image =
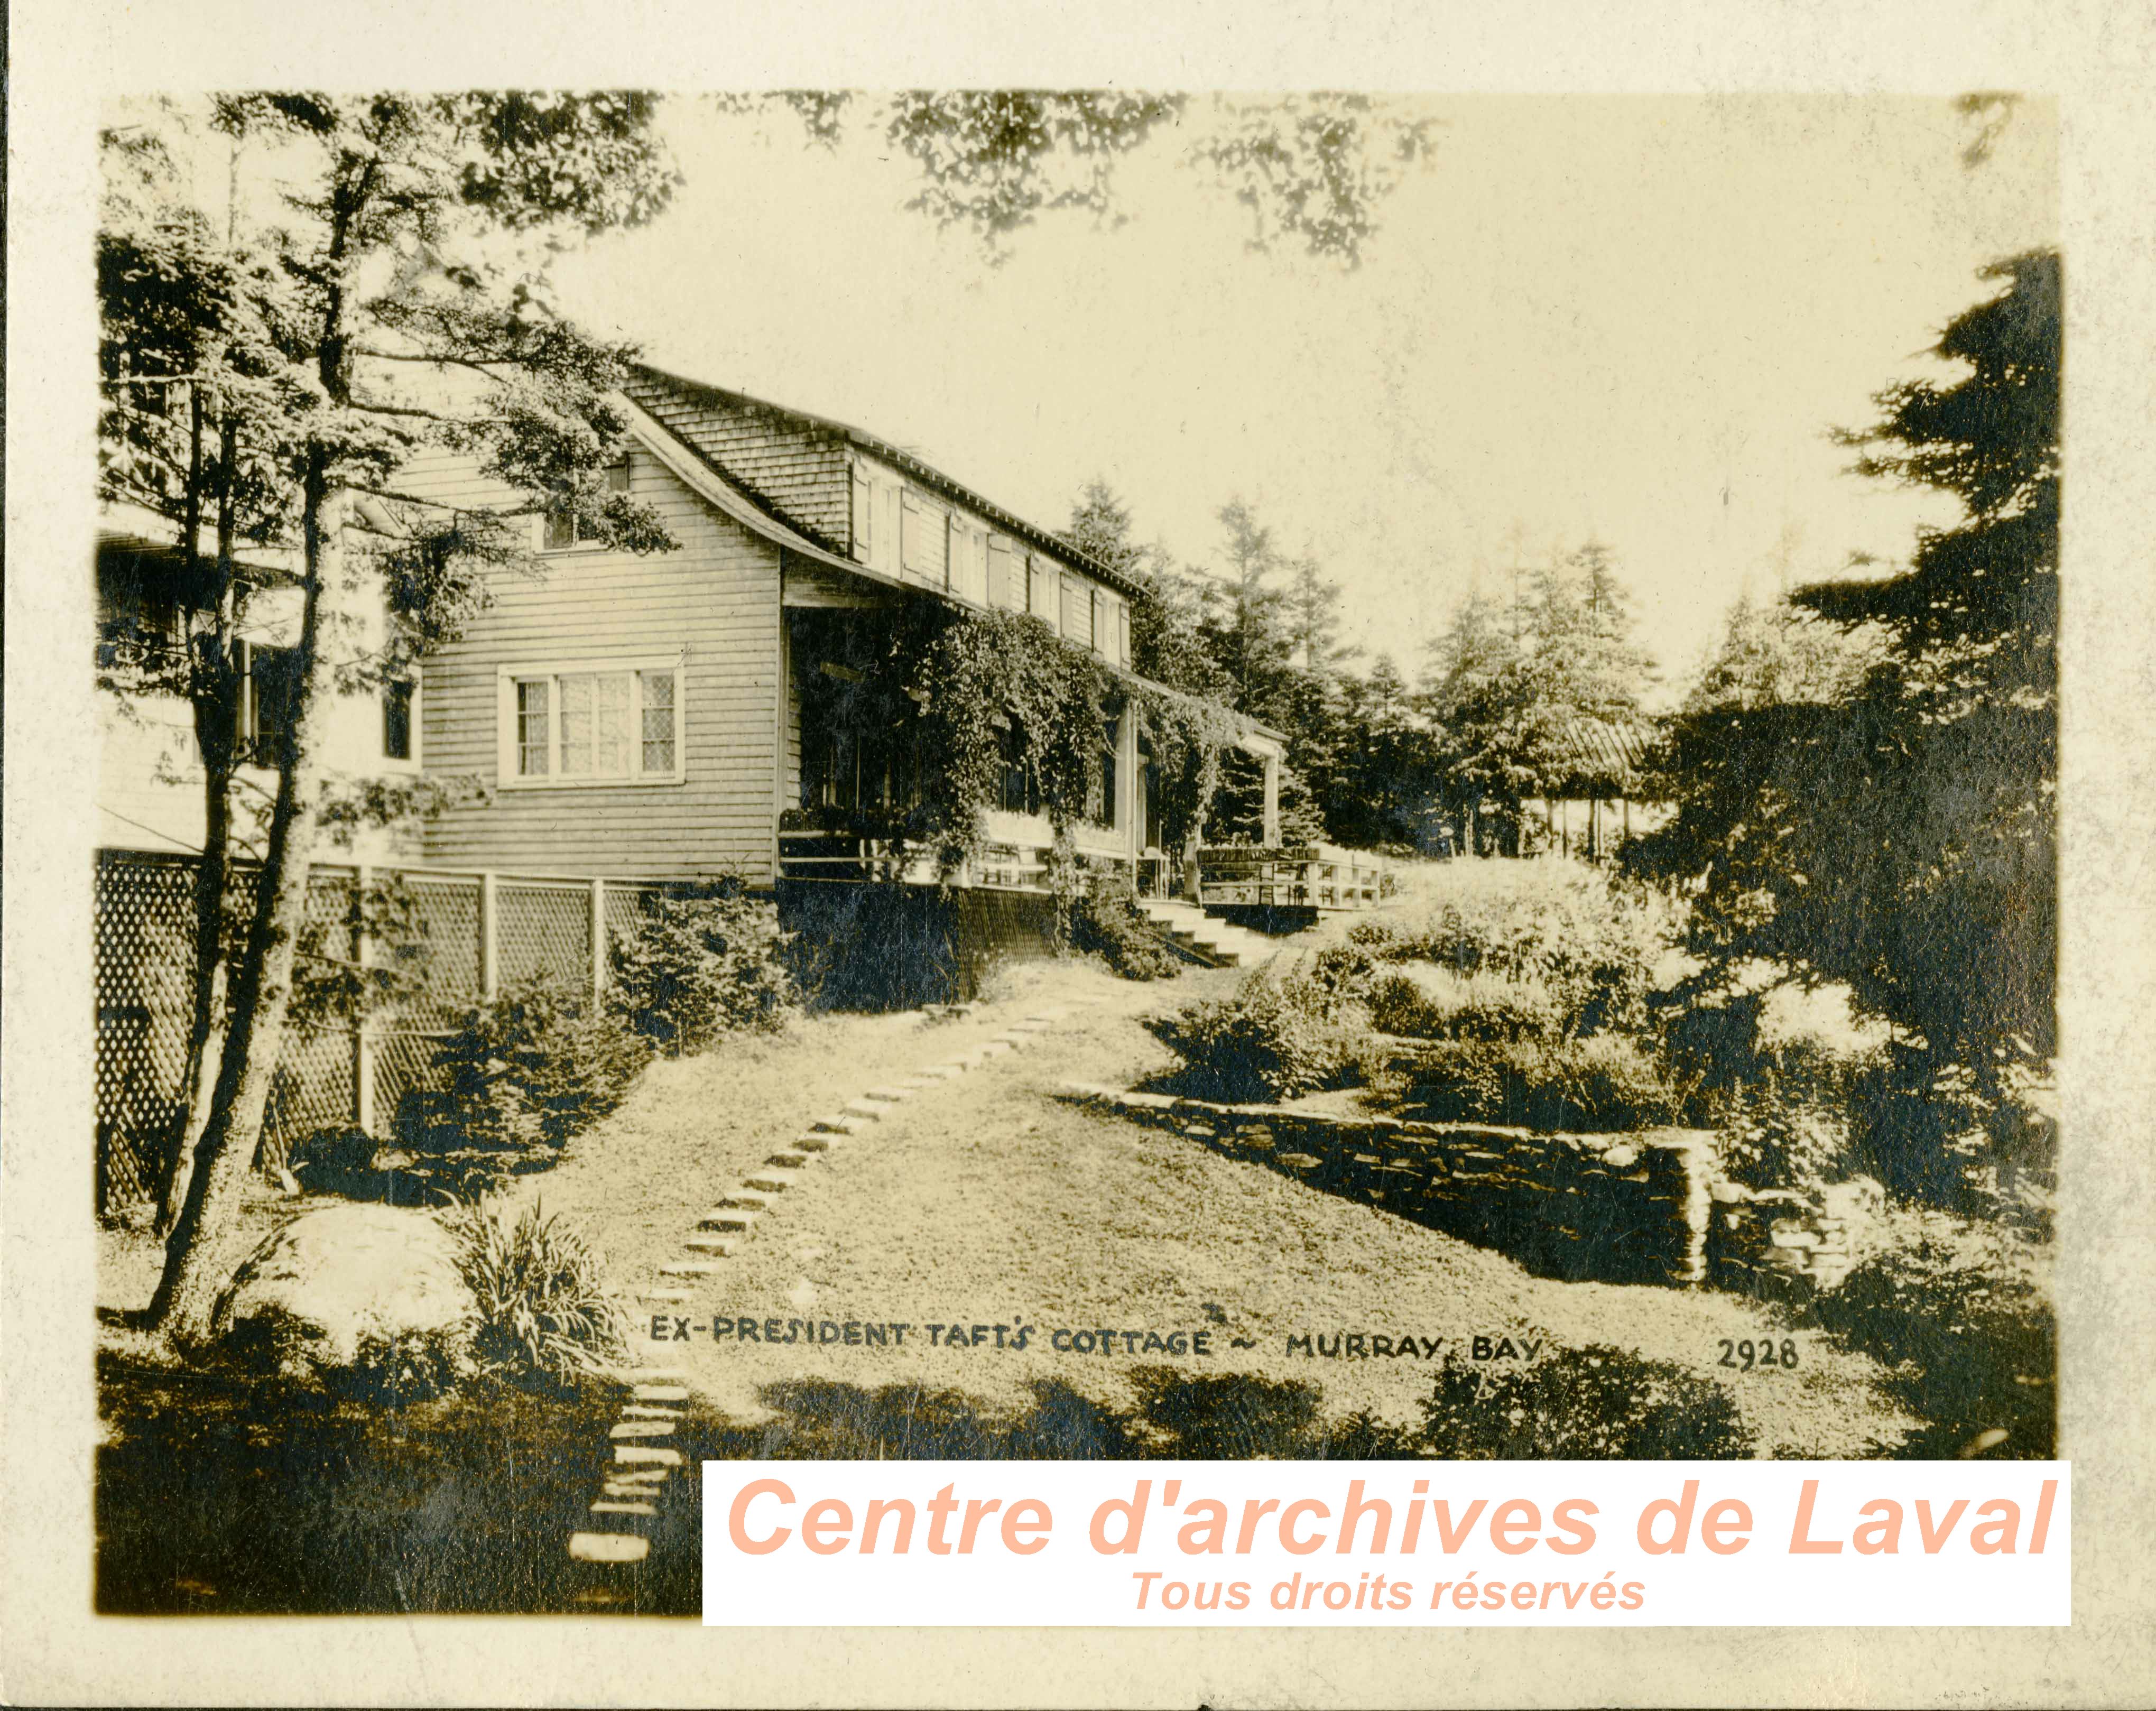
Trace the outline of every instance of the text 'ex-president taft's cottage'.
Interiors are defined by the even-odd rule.
[[[989,950],[1035,943],[1050,923],[1048,859],[1055,835],[1017,745],[982,825],[988,840],[952,871],[877,838],[878,816],[896,820],[916,798],[923,759],[890,717],[863,716],[824,691],[853,675],[836,636],[871,635],[915,600],[1030,614],[1136,686],[1129,676],[1132,585],[1125,577],[886,442],[850,426],[640,367],[623,391],[630,436],[609,483],[660,514],[675,549],[638,557],[583,540],[572,516],[531,518],[542,578],[501,577],[489,609],[425,661],[423,751],[428,772],[478,778],[493,788],[487,799],[448,809],[428,826],[425,856],[434,866],[692,880],[734,875],[792,912],[866,930],[926,925],[962,989]],[[1070,841],[1085,866],[1127,868],[1149,886],[1166,873],[1156,780],[1138,717],[1111,718],[1095,789]],[[411,496],[450,506],[501,503],[504,496],[469,462],[434,455],[406,473],[399,486]],[[1281,751],[1275,734],[1244,723],[1233,741],[1276,779]]]

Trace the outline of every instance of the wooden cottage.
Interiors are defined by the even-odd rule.
[[[490,797],[448,809],[425,832],[426,860],[438,866],[681,879],[733,876],[798,907],[806,887],[929,891],[957,920],[961,955],[1045,927],[1050,826],[1017,768],[988,808],[987,855],[947,876],[889,856],[874,823],[907,799],[906,756],[880,732],[819,719],[837,627],[873,625],[910,600],[1029,614],[1119,674],[1129,675],[1132,583],[889,442],[845,424],[644,367],[635,371],[619,402],[631,427],[628,454],[610,480],[661,516],[675,549],[639,557],[581,539],[568,517],[531,518],[542,578],[501,578],[491,607],[424,662],[423,753],[428,773],[479,778]],[[1160,827],[1136,720],[1116,720],[1095,809],[1074,837],[1088,863],[1158,871]],[[506,497],[470,461],[434,455],[399,477],[403,492],[449,506],[501,504]],[[1264,765],[1273,802],[1282,749],[1276,736],[1248,726],[1239,744]]]

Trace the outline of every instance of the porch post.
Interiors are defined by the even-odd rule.
[[[1281,758],[1277,753],[1267,753],[1263,757],[1262,844],[1268,848],[1277,847],[1281,842],[1279,800]]]

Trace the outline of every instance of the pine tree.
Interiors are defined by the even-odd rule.
[[[2061,337],[2057,255],[2020,256],[1984,271],[2005,288],[1951,321],[1934,352],[1965,369],[1953,383],[1910,383],[1879,393],[1880,421],[1844,439],[1861,450],[1857,473],[1943,490],[1962,501],[1958,525],[1920,534],[1910,568],[1895,577],[1799,588],[1799,605],[1851,630],[1844,658],[1768,660],[1758,619],[1740,614],[1724,656],[1675,732],[1665,773],[1678,809],[1675,820],[1637,850],[1635,865],[1693,897],[1691,943],[1712,973],[1758,958],[1807,979],[1847,982],[1861,1007],[1896,1023],[1930,1066],[1961,1066],[1989,1088],[2011,1066],[2043,1061],[2056,1048],[2058,414]],[[1802,619],[1788,619],[1780,640],[1816,647]],[[1885,638],[1868,661],[1866,629]]]

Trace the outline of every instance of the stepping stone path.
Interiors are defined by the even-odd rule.
[[[682,1239],[687,1256],[659,1265],[660,1282],[638,1292],[642,1302],[667,1307],[683,1307],[697,1298],[692,1285],[727,1270],[723,1261],[738,1251],[787,1194],[803,1181],[807,1166],[855,1138],[875,1133],[882,1122],[917,1097],[928,1095],[977,1068],[1023,1048],[1072,1015],[1075,1006],[1095,1007],[1105,1000],[1088,998],[1035,1012],[983,1043],[895,1082],[869,1088],[833,1116],[823,1118],[722,1194]],[[572,1560],[599,1565],[634,1565],[648,1558],[651,1539],[635,1524],[654,1518],[665,1482],[684,1462],[680,1452],[661,1441],[672,1436],[690,1394],[683,1369],[643,1365],[620,1374],[629,1392],[608,1432],[609,1461],[590,1509],[591,1527],[570,1533],[566,1547]],[[978,1015],[978,1005],[936,1007],[923,1020],[942,1023]],[[595,1591],[587,1601],[611,1601],[608,1595]]]

